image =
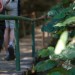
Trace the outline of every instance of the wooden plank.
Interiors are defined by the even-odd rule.
[[[17,72],[16,69],[15,61],[5,61],[3,58],[5,57],[6,51],[4,50],[1,51],[0,56],[0,75],[22,75],[24,72],[24,75],[27,75],[28,70],[31,70],[32,68],[33,62],[32,53],[32,49],[31,45],[32,45],[31,35],[29,36],[24,37],[26,38],[20,39],[20,56],[21,54],[20,58],[21,70],[22,71]],[[41,48],[42,46],[42,32],[40,33],[41,32],[36,33],[35,37],[36,36],[35,42],[36,40],[36,48],[37,50]],[[39,30],[38,29],[38,31],[39,31]]]

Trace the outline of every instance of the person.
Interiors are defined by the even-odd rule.
[[[10,61],[15,59],[14,46],[14,42],[15,38],[14,33],[15,25],[15,21],[13,20],[5,20],[5,27],[6,25],[4,36],[4,44],[6,52],[6,55],[5,60]],[[18,0],[3,0],[3,6],[5,10],[5,15],[16,16],[18,15]]]
[[[0,14],[2,12],[3,8],[2,0],[0,0]]]
[[[5,21],[4,20],[0,20],[0,53],[3,47],[4,37],[5,24]],[[1,13],[0,11],[0,15],[3,15],[4,13],[4,9]]]

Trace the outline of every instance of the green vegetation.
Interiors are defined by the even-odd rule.
[[[48,32],[52,34],[53,36],[53,38],[58,38],[57,42],[55,47],[50,45],[49,47],[39,50],[37,54],[38,61],[35,66],[35,70],[38,72],[46,72],[46,75],[75,75],[74,71],[75,69],[75,68],[73,68],[71,60],[75,59],[75,11],[74,7],[75,9],[75,4],[74,2],[72,3],[69,2],[69,0],[62,0],[62,2],[57,5],[52,7],[52,8],[49,12],[49,14],[51,18],[50,22],[48,22],[48,24],[42,27],[42,31]],[[53,14],[51,13],[50,15],[50,12],[53,12]],[[39,60],[40,59],[42,60]]]

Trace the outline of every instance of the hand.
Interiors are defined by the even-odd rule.
[[[7,5],[10,1],[11,0],[7,0],[5,5]]]

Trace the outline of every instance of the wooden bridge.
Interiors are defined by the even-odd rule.
[[[15,61],[8,61],[4,60],[4,59],[6,52],[4,49],[1,51],[0,56],[0,75],[22,75],[24,71],[25,74],[27,71],[32,69],[33,62],[32,53],[32,42],[31,35],[26,36],[25,38],[21,38],[20,41],[20,59],[21,71],[17,72],[19,71],[16,71],[16,68]],[[36,40],[35,47],[36,51],[42,48],[42,33],[40,28],[38,27],[36,28],[35,29],[35,34],[36,32],[35,37],[35,42]]]

